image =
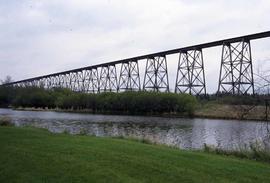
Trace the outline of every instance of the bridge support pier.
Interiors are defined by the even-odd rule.
[[[119,83],[119,91],[140,91],[140,81],[139,70],[138,61],[130,61],[126,63],[122,63],[120,72]]]
[[[88,92],[93,93],[98,93],[100,92],[99,77],[99,73],[97,68],[92,68],[94,69],[91,69],[89,77],[89,83]]]
[[[40,81],[36,80],[31,82],[30,83],[29,85],[33,87],[40,87],[39,82]]]
[[[64,82],[64,86],[63,87],[68,89],[72,89],[71,84],[72,83],[71,80],[71,73],[69,73],[64,75],[63,74]],[[47,87],[48,85],[48,80],[49,80],[48,78],[46,84],[47,82]]]
[[[60,76],[53,76],[50,78],[52,82],[52,84],[51,88],[61,87],[60,78]]]
[[[100,92],[117,92],[118,90],[118,84],[117,77],[116,66],[114,65],[109,65],[101,67],[100,73],[100,77],[99,81],[100,85]]]
[[[47,78],[43,78],[39,80],[40,86],[41,87],[47,89],[48,89]]]
[[[145,72],[144,82],[143,86],[143,90],[148,90],[158,92],[163,92],[161,91],[168,92],[169,92],[169,83],[168,76],[167,63],[166,56],[155,56],[157,57],[152,57],[147,59],[146,67]]]
[[[77,72],[77,78],[76,87],[78,92],[83,92],[87,93],[88,92],[89,78],[88,80],[89,76],[89,72],[91,71],[87,70],[82,70],[84,71]]]
[[[78,92],[79,90],[78,79],[79,81],[78,74],[75,72],[73,72],[69,74],[69,88],[73,91]]]
[[[176,83],[175,88],[175,93],[187,93],[195,95],[206,94],[205,76],[204,69],[203,55],[202,50],[198,49],[188,51],[184,51],[180,53],[177,71]]]
[[[64,83],[65,79],[64,75],[60,75],[59,74],[58,79],[57,87],[62,88],[64,87]]]
[[[51,89],[53,84],[51,77],[48,77],[47,79],[47,83],[48,89]]]
[[[244,39],[240,42],[234,43],[223,43],[222,54],[220,72],[218,89],[218,93],[226,93],[237,94],[237,95],[241,94],[245,94],[249,93],[254,94],[254,88],[253,71],[251,51],[250,41]]]

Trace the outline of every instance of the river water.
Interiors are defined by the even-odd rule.
[[[197,118],[193,119],[185,118],[174,118],[156,117],[134,116],[108,115],[86,114],[55,112],[20,111],[8,109],[0,109],[0,117],[4,116],[10,118],[12,122],[19,126],[27,125],[38,127],[45,128],[52,132],[57,133],[67,132],[73,134],[84,134],[104,137],[111,136],[120,136],[143,139],[146,139],[154,143],[164,144],[184,149],[198,149],[202,148],[204,144],[213,145],[220,148],[229,150],[243,148],[253,142],[262,142],[270,144],[268,125],[266,122],[250,121],[225,120],[215,119],[201,119]]]

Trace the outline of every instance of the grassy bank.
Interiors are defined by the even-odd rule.
[[[252,105],[236,105],[222,104],[212,103],[210,102],[206,104],[202,104],[195,110],[194,115],[195,117],[204,118],[230,119],[245,120],[255,120],[262,121],[266,120],[265,106],[259,105],[256,106]]]
[[[194,113],[194,117],[209,118],[229,119],[248,120],[257,120],[261,121],[268,120],[270,119],[266,119],[266,109],[265,104],[266,100],[268,100],[270,96],[266,95],[253,95],[255,96],[249,95],[210,95],[206,98],[199,99],[199,104],[196,109]],[[268,108],[268,113],[270,112]]]
[[[197,152],[182,151],[162,146],[153,145],[140,143],[133,141],[121,139],[99,138],[86,136],[72,136],[64,134],[51,134],[45,130],[29,128],[0,127],[0,182],[270,182],[270,164],[262,163],[230,157]]]

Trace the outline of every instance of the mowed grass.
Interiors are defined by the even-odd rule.
[[[163,146],[140,143],[135,141],[120,139],[89,137],[91,136],[73,136],[65,134],[53,134],[45,130],[30,128],[0,127],[0,182],[24,182],[28,183],[35,182],[107,182],[111,183],[116,182],[213,182],[260,182],[270,182],[270,164],[263,163],[247,160],[239,159],[232,157],[216,155],[199,152],[183,151]]]

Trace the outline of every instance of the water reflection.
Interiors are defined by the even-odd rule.
[[[204,143],[218,146],[224,149],[233,149],[241,147],[250,142],[259,141],[263,140],[269,142],[267,129],[266,127],[267,123],[263,122],[227,120],[201,119],[169,118],[153,117],[131,116],[105,115],[81,114],[67,113],[47,112],[15,111],[7,109],[0,109],[0,115],[10,117],[15,124],[19,126],[28,125],[32,125],[38,127],[46,128],[55,133],[68,132],[72,134],[81,134],[79,133],[98,136],[121,136],[147,139],[153,142],[175,146],[185,149],[195,149],[202,148]]]

